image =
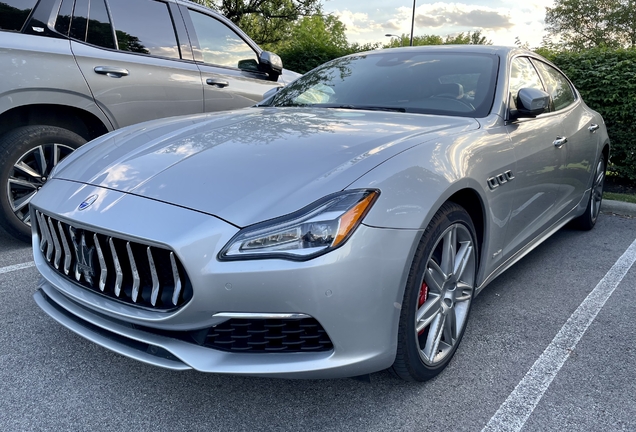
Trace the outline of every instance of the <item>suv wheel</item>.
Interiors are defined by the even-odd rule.
[[[31,238],[30,226],[29,203],[34,196],[47,180],[51,171],[56,164],[87,141],[84,138],[68,130],[52,126],[35,125],[17,128],[7,133],[0,138],[0,224],[8,233],[21,240],[27,241]]]

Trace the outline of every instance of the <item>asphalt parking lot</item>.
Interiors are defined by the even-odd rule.
[[[438,378],[423,384],[403,383],[384,371],[371,375],[371,384],[352,380],[295,381],[210,375],[193,372],[173,372],[138,363],[83,340],[42,313],[32,299],[39,275],[31,265],[31,249],[0,231],[0,431],[44,430],[159,431],[191,430],[306,431],[460,431],[499,430],[554,431],[636,431],[636,269],[636,219],[602,213],[593,232],[581,232],[565,227],[487,287],[475,301],[465,337],[452,363]]]

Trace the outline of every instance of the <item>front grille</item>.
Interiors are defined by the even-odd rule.
[[[171,250],[129,241],[87,230],[78,228],[50,217],[37,210],[35,212],[37,230],[40,240],[39,247],[49,265],[60,274],[85,288],[125,303],[157,310],[169,310],[177,308],[188,302],[192,296],[192,288],[184,268]]]
[[[208,330],[204,343],[205,346],[225,351],[242,352],[313,352],[328,351],[333,349],[333,344],[323,328],[314,318],[302,318],[298,319],[230,319]]]

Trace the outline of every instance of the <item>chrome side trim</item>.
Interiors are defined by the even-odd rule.
[[[213,317],[218,318],[250,319],[296,319],[311,318],[311,316],[306,314],[298,313],[245,313],[227,312],[222,313],[218,313],[213,315]]]
[[[509,258],[492,272],[476,289],[475,296],[479,294],[487,285],[509,268],[533,250],[557,231],[559,230],[576,217],[572,215],[578,206],[576,207],[565,215],[550,227]]]

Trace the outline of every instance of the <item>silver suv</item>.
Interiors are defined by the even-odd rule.
[[[55,164],[84,143],[114,129],[147,120],[164,117],[247,107],[261,100],[265,92],[284,85],[300,75],[283,69],[279,56],[262,49],[228,19],[208,9],[187,1],[168,0],[0,0],[0,189],[0,224],[12,235],[27,240],[31,238],[28,204],[44,183]]]

